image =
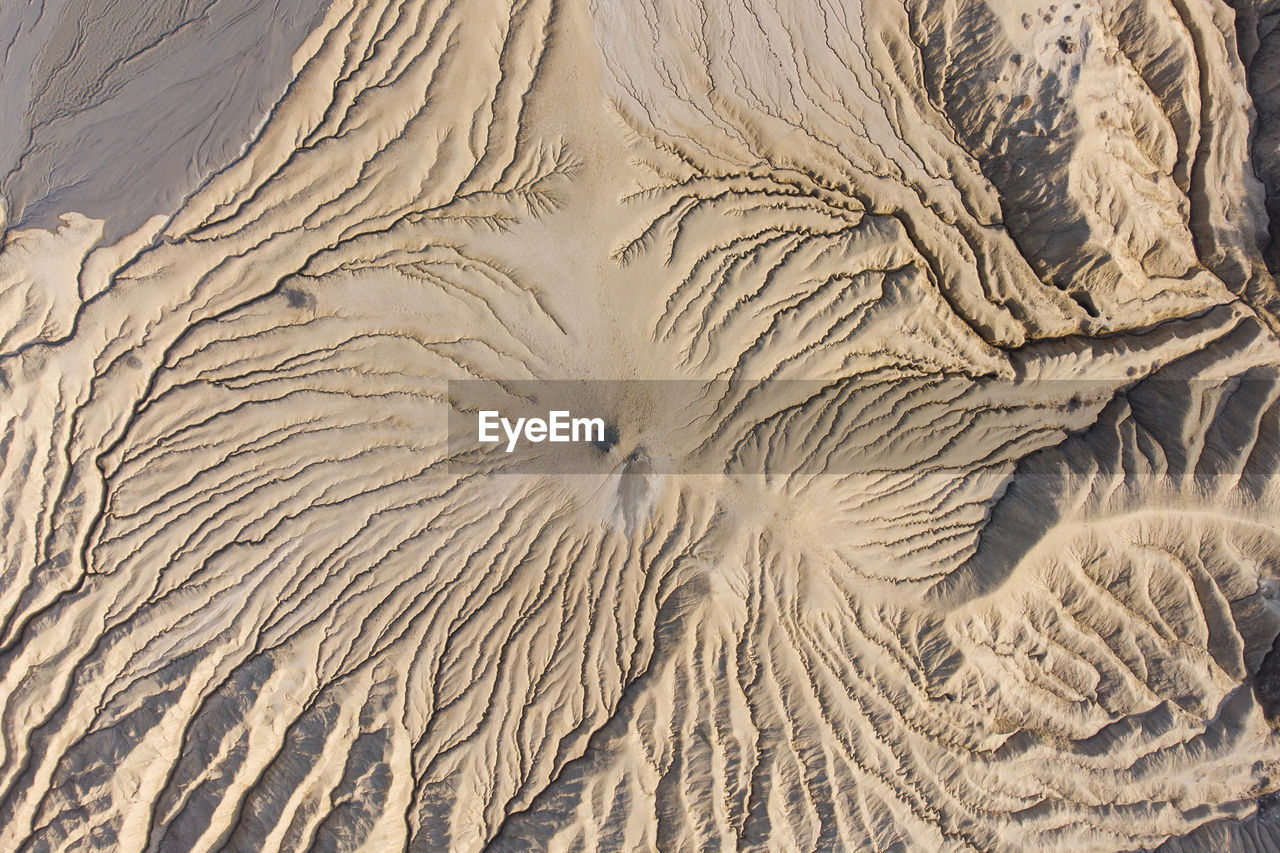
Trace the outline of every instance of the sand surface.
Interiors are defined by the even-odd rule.
[[[0,850],[7,851],[1131,851],[1280,851],[1280,367],[1280,5],[1273,0],[338,0],[3,0],[0,25]],[[488,406],[600,416],[608,438],[578,445],[527,444],[511,454],[461,441],[454,428]]]

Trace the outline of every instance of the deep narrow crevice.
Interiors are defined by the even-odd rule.
[[[1266,243],[1261,247],[1268,269],[1273,273],[1280,272],[1280,3],[1270,0],[1228,0],[1235,13],[1237,48],[1246,73],[1246,82],[1255,110],[1251,147],[1254,173],[1265,187],[1265,211],[1268,219]]]
[[[1251,685],[1255,696],[1268,721],[1273,728],[1280,728],[1280,636],[1277,637],[1258,670],[1251,679]]]

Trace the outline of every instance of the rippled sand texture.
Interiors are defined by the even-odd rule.
[[[0,11],[0,194],[6,231],[0,261],[0,535],[0,850],[394,850],[991,850],[1280,850],[1280,652],[1267,659],[1280,626],[1280,328],[1268,210],[1280,218],[1280,9],[1274,0],[1057,0],[332,0],[5,0]],[[449,463],[449,379],[825,379],[706,399],[700,419],[643,384],[618,384],[573,402],[617,429],[612,449],[583,448],[583,475],[504,474]],[[804,473],[752,474],[743,451],[812,461]],[[885,465],[815,472],[875,452]],[[967,376],[988,383],[948,397],[942,384]]]

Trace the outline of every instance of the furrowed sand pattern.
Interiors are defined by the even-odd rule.
[[[1276,98],[1280,5],[1246,0],[624,0],[182,0],[8,0],[0,10],[0,417],[0,851],[360,850],[1179,851],[1280,849],[1280,306],[1275,283],[1280,193]],[[602,419],[604,436],[563,446],[565,472],[512,469],[547,444],[476,456],[449,434],[458,416],[474,425],[482,388],[531,411]]]

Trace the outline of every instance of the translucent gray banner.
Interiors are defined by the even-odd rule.
[[[1221,430],[1195,427],[1209,414],[1239,409],[1239,418],[1255,418],[1274,402],[1278,389],[1270,371],[1222,379],[1159,379],[1019,380],[885,373],[835,380],[574,380],[450,381],[448,447],[452,471],[559,475],[622,473],[733,475],[954,475],[1013,463],[1089,430],[1100,420],[1126,419],[1173,463],[1190,453],[1226,456],[1239,452]]]

